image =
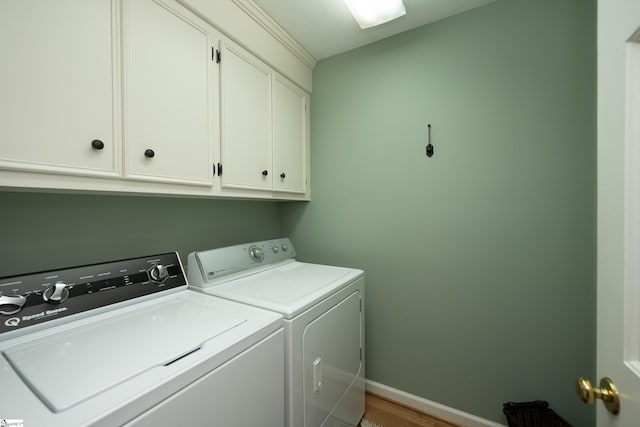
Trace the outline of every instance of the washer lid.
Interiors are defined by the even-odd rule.
[[[201,347],[203,343],[245,322],[245,320],[220,313],[209,307],[181,299],[173,299],[152,306],[99,322],[82,325],[47,337],[32,343],[21,344],[3,351],[6,358],[29,387],[54,412],[64,411],[86,399],[155,367],[166,365]]]
[[[362,270],[297,262],[293,262],[269,270],[204,289],[206,293],[234,300],[280,313],[289,320],[350,283],[355,279],[363,275]]]

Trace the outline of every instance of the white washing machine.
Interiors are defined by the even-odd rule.
[[[274,313],[189,290],[178,254],[170,253],[160,255],[12,277],[0,278],[0,419],[22,420],[24,426],[115,426],[204,425],[226,427],[266,426],[281,427],[284,423],[284,334],[282,317]]]
[[[298,262],[290,239],[278,239],[192,253],[188,257],[188,274],[190,286],[209,294],[267,309],[284,316],[285,334],[286,426],[291,427],[334,426],[355,426],[360,422],[365,409],[364,358],[364,274],[362,270]]]

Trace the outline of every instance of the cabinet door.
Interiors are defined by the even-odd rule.
[[[222,133],[221,152],[223,169],[222,180],[222,187],[248,189],[271,190],[272,186],[271,101],[271,71],[267,66],[244,50],[226,42],[222,42],[221,110],[222,120]]]
[[[274,150],[274,191],[301,193],[306,193],[307,108],[307,94],[293,84],[277,74],[274,80],[273,140]]]
[[[138,0],[126,0],[124,6],[124,124],[126,178],[182,184],[211,185],[213,180],[212,163],[213,119],[215,112],[212,101],[218,97],[216,83],[218,70],[212,50],[214,42],[213,29],[176,3],[170,1]]]
[[[0,5],[0,51],[3,55],[0,70],[0,168],[56,173],[107,176],[118,176],[120,171],[120,144],[118,123],[113,118],[119,116],[118,80],[118,2],[110,0],[1,0]]]

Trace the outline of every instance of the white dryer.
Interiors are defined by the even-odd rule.
[[[364,358],[364,274],[362,270],[298,262],[292,243],[285,238],[191,253],[188,258],[188,277],[191,286],[208,294],[270,310],[283,315],[285,327],[285,393],[286,423],[287,427],[354,426],[360,422],[365,409]]]
[[[251,425],[281,427],[284,423],[284,332],[280,315],[189,290],[178,254],[171,253],[11,277],[0,278],[0,419],[23,420],[24,426],[117,426],[200,425],[245,427]]]

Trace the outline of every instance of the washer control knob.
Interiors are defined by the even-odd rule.
[[[0,315],[12,315],[18,313],[22,308],[26,302],[26,297],[21,295],[8,295],[4,296],[0,296]]]
[[[63,302],[68,298],[69,294],[68,289],[68,285],[63,282],[59,281],[52,286],[46,289],[43,293],[43,297],[44,301],[55,304],[59,304]]]
[[[284,244],[281,247],[284,252],[286,252],[288,249],[288,245]]]
[[[168,277],[168,271],[166,267],[162,264],[158,264],[154,266],[149,270],[149,275],[150,277],[153,281],[161,283],[165,281]]]
[[[249,249],[249,255],[252,260],[256,262],[262,262],[264,259],[264,251],[259,247],[255,246],[251,246]]]
[[[273,252],[277,254],[279,251],[279,247],[277,246],[273,246],[272,249]]]

